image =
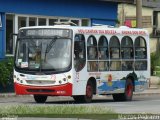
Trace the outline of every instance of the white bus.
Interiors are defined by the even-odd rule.
[[[133,92],[138,92],[142,91],[148,87],[148,82],[150,78],[150,59],[149,36],[148,32],[143,29],[136,29],[125,27],[113,28],[105,26],[83,27],[63,25],[57,25],[53,26],[27,27],[20,29],[17,38],[14,69],[14,79],[15,91],[17,95],[33,95],[36,102],[38,103],[42,103],[46,102],[48,96],[72,96],[76,102],[91,102],[93,95],[97,94],[102,95],[112,95],[115,101],[128,101],[132,100]]]

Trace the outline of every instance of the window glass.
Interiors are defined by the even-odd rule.
[[[119,39],[115,36],[112,36],[110,40],[110,42],[109,46],[112,47],[120,47]]]
[[[54,25],[56,21],[57,23],[58,21],[58,19],[49,19],[49,25]]]
[[[13,24],[14,26],[14,16],[10,14],[7,14],[6,17],[6,42],[5,40],[6,44],[6,54],[14,54],[15,43],[14,45],[15,42],[14,39],[15,41],[14,36],[12,39],[10,35],[15,32],[13,31],[14,27]]]
[[[104,60],[108,58],[108,42],[106,37],[105,36],[101,36],[103,37],[100,37],[98,45],[98,55],[99,59]]]
[[[36,26],[36,22],[37,18],[31,17],[29,19],[29,26]]]
[[[133,50],[133,48],[121,48],[121,55],[122,59],[132,59],[134,55]]]
[[[121,69],[121,62],[119,61],[111,61],[110,64],[110,71],[120,71]]]
[[[122,38],[121,46],[124,47],[133,47],[133,43],[131,38],[127,36],[126,36]]]
[[[39,18],[38,21],[38,25],[41,26],[46,25],[46,19],[44,18]]]
[[[60,22],[68,22],[70,20],[66,19],[60,19]]]
[[[122,59],[130,59],[134,57],[133,48],[133,43],[131,38],[127,36],[126,36],[122,38],[121,45],[121,55]]]
[[[144,38],[142,37],[137,37],[135,41],[135,46],[138,47],[146,47],[146,43]]]
[[[147,51],[145,39],[141,37],[137,37],[135,41],[135,45],[134,43],[135,49],[135,58],[138,59],[143,59],[147,58],[147,52],[145,51]]]
[[[76,36],[75,34],[74,45],[74,65],[76,72],[78,72],[84,68],[86,61],[86,54],[85,43],[85,39],[84,35],[78,34]]]
[[[94,36],[90,36],[88,39],[87,44],[87,55],[88,57],[87,56],[88,60],[87,64],[88,62],[87,67],[88,71],[93,72],[94,71],[98,71],[98,64],[97,60],[98,58],[97,43],[96,38]]]
[[[111,37],[109,45],[110,53],[110,57],[111,59],[115,59],[120,58],[120,45],[119,40],[116,36],[112,36],[114,37]]]
[[[26,17],[18,17],[18,29],[22,27],[26,27]]]
[[[99,61],[99,65],[98,68],[99,66],[99,71],[108,71],[109,65],[108,61]]]
[[[43,70],[50,70],[59,71],[63,71],[67,69],[71,66],[71,39],[62,38],[58,39],[49,39],[46,38],[42,39],[21,39],[17,42],[18,48],[17,46],[16,59],[16,67],[20,68],[21,69],[34,70],[39,71],[40,69]]]
[[[87,68],[87,69],[89,72],[93,72],[98,71],[98,62],[96,61],[88,61]]]
[[[97,42],[95,37],[94,36],[90,36],[88,39],[87,44],[87,51],[88,55],[86,56],[88,56],[88,60],[97,60],[97,54],[98,56],[97,51]]]
[[[71,20],[71,23],[72,21],[75,25],[76,23],[76,26],[79,26],[79,20]]]
[[[147,70],[147,61],[136,61],[135,64],[135,70]]]
[[[122,64],[122,70],[125,71],[132,71],[134,69],[133,66],[133,61],[123,61]]]
[[[89,19],[82,19],[82,26],[89,26]]]

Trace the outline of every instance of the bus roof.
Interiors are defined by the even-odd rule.
[[[67,29],[71,29],[75,31],[76,33],[87,34],[106,34],[119,35],[117,34],[122,35],[120,34],[129,35],[138,35],[145,36],[149,35],[147,30],[140,28],[130,28],[126,26],[115,27],[111,26],[88,26],[84,27],[78,26],[62,25],[56,25],[52,26],[40,26],[24,27],[20,28],[20,30],[25,29],[44,29],[42,28],[46,29],[49,28],[47,29],[56,28]]]

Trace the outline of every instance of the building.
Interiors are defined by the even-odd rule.
[[[63,22],[68,21],[74,22],[75,23],[79,26],[89,26],[95,24],[102,24],[115,25],[117,21],[117,9],[118,3],[116,2],[126,2],[126,1],[130,3],[134,1],[135,0],[56,0],[58,1],[52,0],[23,0],[23,2],[20,0],[2,0],[4,1],[0,1],[0,59],[2,59],[6,56],[10,56],[11,55],[13,56],[15,49],[15,45],[16,39],[11,40],[10,38],[10,34],[13,33],[17,33],[19,28],[21,27],[30,26],[53,25],[54,25],[54,22],[59,21]]]
[[[142,28],[147,29],[150,35],[150,51],[153,52],[157,51],[158,50],[160,45],[159,41],[160,37],[160,1],[158,0],[143,0],[142,3],[143,4],[142,9]],[[120,23],[119,25],[125,25],[131,27],[136,27],[136,6],[135,2],[130,4],[124,3],[118,5],[118,19]]]
[[[117,16],[116,11],[117,13],[117,4],[115,3],[100,1],[92,0],[94,1],[86,0],[66,0],[68,1],[62,0],[55,1],[53,0],[23,0],[23,2],[20,0],[8,0],[2,0],[4,1],[0,1],[0,58],[4,58],[7,55],[13,55],[15,50],[15,44],[16,40],[15,39],[11,40],[10,38],[10,34],[13,33],[17,33],[19,28],[21,27],[30,26],[53,25],[55,21],[59,21],[63,22],[67,21],[71,21],[75,23],[80,26],[88,26],[93,24],[94,23],[103,23],[113,25],[115,24],[115,20]]]

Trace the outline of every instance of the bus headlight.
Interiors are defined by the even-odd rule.
[[[23,83],[23,80],[20,80],[20,83]]]
[[[65,83],[67,79],[65,78],[63,78],[63,80]]]
[[[71,77],[72,76],[68,75],[68,79],[71,79]]]
[[[59,83],[62,84],[62,81],[60,79]]]

